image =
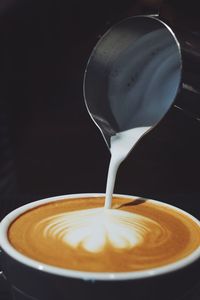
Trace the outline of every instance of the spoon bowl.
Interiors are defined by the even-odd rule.
[[[143,133],[144,134],[158,124],[167,112],[173,103],[179,90],[181,80],[182,62],[180,46],[172,30],[163,22],[154,16],[135,16],[126,19],[113,26],[103,35],[94,48],[88,61],[84,77],[84,84],[83,84],[85,104],[91,117],[100,130],[109,149],[111,146],[111,138],[120,132],[126,131],[135,128],[146,128]]]

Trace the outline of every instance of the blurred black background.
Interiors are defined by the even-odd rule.
[[[84,71],[91,51],[102,34],[112,25],[124,18],[132,15],[157,13],[162,0],[125,0],[121,1],[107,0],[96,1],[28,0],[0,0],[0,219],[14,208],[31,201],[45,197],[70,193],[89,192],[104,192],[110,154],[99,131],[90,118],[84,104],[82,88]],[[122,165],[118,173],[115,192],[148,197],[163,200],[183,208],[199,217],[200,181],[199,175],[200,165],[200,122],[189,114],[173,107],[159,125],[140,142]],[[199,79],[200,69],[199,57],[200,33],[200,23],[197,7],[198,1],[174,1],[165,1],[160,11],[167,22],[175,29],[180,25],[187,37],[184,41],[186,74],[187,79],[195,81],[195,88],[200,89]],[[182,101],[188,111],[192,110],[192,114],[200,118],[200,100],[198,95],[192,100],[189,93]],[[199,295],[195,294],[186,299],[195,300]],[[7,299],[4,292],[0,299]],[[187,56],[192,53],[192,58]]]
[[[153,0],[95,1],[87,1],[1,0],[0,5],[0,161],[0,213],[2,217],[10,210],[24,203],[44,197],[68,193],[87,192],[105,192],[106,178],[110,154],[99,131],[93,123],[85,108],[82,89],[83,77],[87,61],[92,50],[101,35],[113,24],[126,17],[132,15],[158,12],[159,5],[162,1]],[[115,192],[144,196],[163,200],[180,206],[198,215],[195,205],[199,203],[200,188],[199,178],[200,156],[200,123],[179,110],[173,108],[155,130],[143,139],[132,152],[120,168],[118,175]],[[170,1],[176,4],[175,13],[182,11],[183,1]],[[174,11],[166,8],[166,14],[169,19],[174,17]],[[200,112],[200,98],[195,105]],[[189,13],[196,12],[194,6]],[[188,19],[184,15],[183,24]],[[185,100],[190,106],[190,98]],[[195,18],[189,15],[193,23]]]

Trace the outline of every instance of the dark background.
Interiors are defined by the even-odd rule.
[[[44,197],[68,193],[85,192],[105,192],[106,178],[110,154],[99,131],[90,118],[85,108],[82,89],[83,77],[87,61],[92,50],[101,35],[113,24],[127,16],[137,14],[157,12],[158,0],[143,0],[139,1],[127,0],[117,2],[113,0],[107,1],[62,1],[0,0],[0,146],[0,187],[1,207],[0,212],[1,218],[10,210],[24,203]],[[151,197],[174,203],[180,200],[180,206],[198,213],[193,208],[192,202],[198,202],[199,189],[200,145],[199,141],[200,133],[200,123],[194,119],[176,109],[172,108],[166,117],[132,152],[120,168],[118,175],[115,192]],[[170,1],[177,4],[175,12],[183,12],[183,22],[187,23],[187,16],[194,24],[194,17],[190,12],[196,12],[195,7],[191,6],[184,11],[184,1]],[[168,18],[176,17],[173,10],[163,9]],[[200,110],[200,100],[198,96],[196,107],[198,113]],[[190,96],[185,101],[192,107]],[[183,194],[186,200],[182,201]]]
[[[104,192],[110,155],[106,145],[99,131],[88,115],[84,102],[82,88],[84,71],[91,51],[102,34],[112,25],[124,18],[133,15],[157,12],[161,1],[145,0],[141,1],[127,0],[120,1],[108,0],[95,1],[29,0],[0,0],[0,219],[12,209],[25,203],[45,197],[70,193],[89,192]],[[200,181],[199,177],[200,163],[200,122],[188,114],[173,107],[159,125],[140,142],[122,165],[118,173],[115,192],[148,197],[163,200],[183,208],[199,217]],[[200,23],[196,5],[197,1],[189,1],[185,7],[185,1],[164,1],[168,4],[162,10],[163,16],[175,28],[178,20],[191,37],[195,32],[196,41],[200,43]],[[194,114],[200,117],[200,98],[193,103],[188,95],[183,101],[188,110],[192,110]],[[198,79],[198,63],[189,60],[190,76]],[[170,2],[175,4],[170,7]]]

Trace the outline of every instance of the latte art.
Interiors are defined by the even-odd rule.
[[[114,209],[94,208],[96,209],[90,209],[73,212],[64,213],[47,218],[41,221],[35,228],[35,232],[36,236],[39,232],[43,232],[44,238],[50,238],[59,240],[74,248],[81,247],[87,251],[92,252],[99,252],[103,250],[107,244],[114,248],[123,249],[129,249],[138,245],[144,241],[147,234],[153,233],[151,241],[152,244],[159,241],[161,242],[166,240],[169,233],[165,230],[156,222],[146,217],[125,211]]]
[[[11,225],[8,233],[10,242],[18,251],[27,256],[40,262],[59,267],[75,270],[98,272],[123,272],[136,271],[150,269],[166,265],[177,261],[187,256],[200,246],[200,226],[186,215],[170,207],[152,201],[133,198],[113,197],[112,205],[112,209],[105,209],[103,206],[105,199],[104,197],[90,197],[84,198],[64,199],[60,201],[54,201],[37,207],[19,216]]]

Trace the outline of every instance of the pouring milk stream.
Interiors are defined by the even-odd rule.
[[[105,208],[111,208],[112,202],[112,196],[114,189],[115,181],[118,169],[120,165],[127,156],[131,150],[142,136],[143,136],[144,133],[150,129],[150,127],[141,127],[139,128],[135,128],[122,132],[116,134],[115,136],[111,137],[111,146],[110,148],[111,156],[108,173],[107,180],[106,193],[105,204]]]

